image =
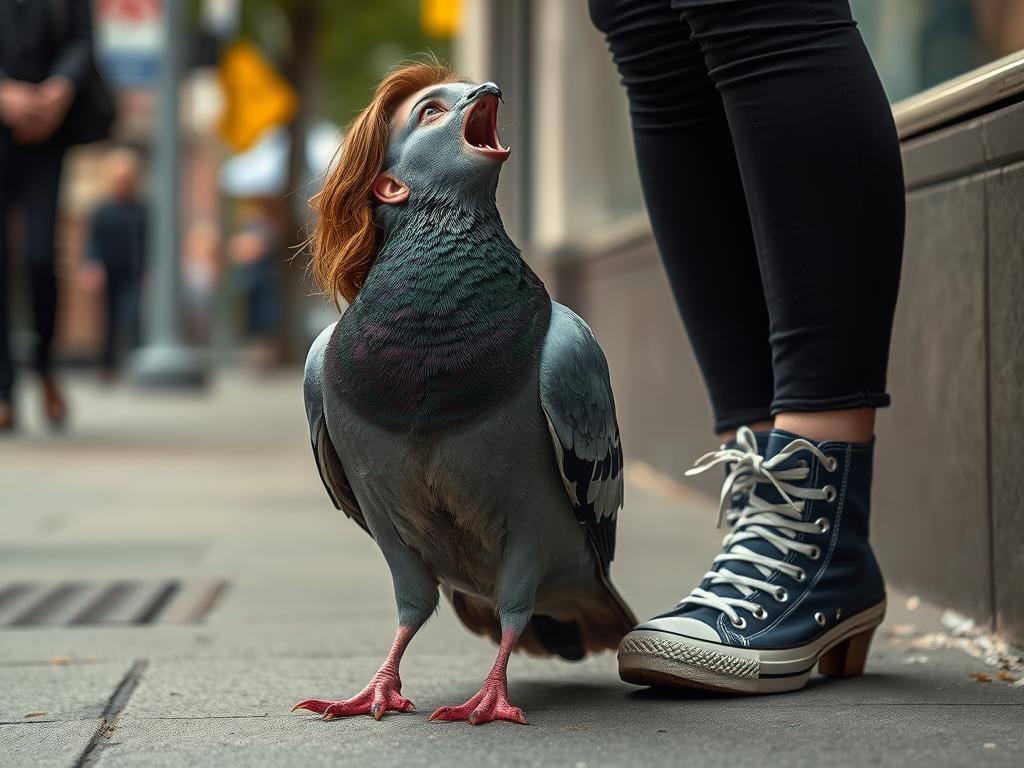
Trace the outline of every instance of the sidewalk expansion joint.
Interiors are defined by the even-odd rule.
[[[90,742],[74,764],[74,768],[86,768],[97,764],[104,749],[110,746],[112,736],[116,730],[120,716],[148,666],[149,660],[140,659],[135,661],[115,689],[101,715],[99,725]]]

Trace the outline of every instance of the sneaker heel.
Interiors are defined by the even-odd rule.
[[[876,628],[872,628],[850,638],[844,641],[830,650],[819,659],[818,666],[818,672],[826,676],[840,678],[859,676],[863,673],[869,649]]]

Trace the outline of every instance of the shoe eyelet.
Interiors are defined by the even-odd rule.
[[[746,620],[742,617],[737,616],[737,620],[730,620],[733,626],[738,629],[744,629],[746,626]]]
[[[785,603],[788,599],[788,591],[781,587],[773,592],[773,597],[777,602],[781,603]]]
[[[827,485],[822,489],[825,493],[825,501],[829,503],[834,502],[837,497],[837,491],[835,487],[831,485]]]
[[[816,525],[820,533],[825,533],[830,529],[830,524],[828,520],[824,517],[820,517],[815,521],[815,525]]]
[[[838,467],[838,460],[834,457],[828,457],[825,466],[826,470],[830,473],[835,472]]]
[[[758,606],[752,613],[753,617],[757,619],[762,621],[767,619],[768,615],[767,611],[761,606]]]
[[[827,620],[825,616],[820,612],[815,612],[814,617],[815,621],[821,626],[825,626]]]
[[[817,561],[821,556],[821,552],[819,547],[815,546],[812,550],[808,555],[809,559],[813,561]]]
[[[801,569],[793,576],[794,580],[798,582],[798,583],[802,583],[806,581],[806,572]]]

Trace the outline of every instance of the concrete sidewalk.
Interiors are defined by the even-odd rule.
[[[24,626],[0,629],[0,766],[280,766],[296,765],[511,766],[838,765],[1024,765],[1024,688],[998,678],[999,669],[948,645],[964,645],[983,655],[985,639],[953,638],[935,610],[903,595],[890,595],[890,618],[875,642],[867,676],[842,682],[816,678],[799,694],[753,698],[661,694],[620,683],[612,654],[578,664],[514,657],[510,666],[510,699],[526,711],[530,726],[427,723],[426,716],[437,706],[462,702],[476,691],[493,658],[494,648],[461,628],[446,605],[415,639],[402,667],[403,692],[419,706],[416,713],[326,722],[288,710],[306,697],[342,698],[358,691],[378,666],[393,636],[395,618],[389,573],[374,543],[330,505],[317,477],[307,442],[298,376],[259,380],[225,374],[207,397],[151,396],[79,383],[73,389],[73,428],[65,436],[47,436],[31,423],[17,439],[0,442],[0,625],[20,610]],[[646,616],[673,604],[702,576],[721,538],[707,500],[635,465],[629,475],[614,578],[638,615]],[[138,600],[154,623],[124,626],[115,623],[129,609],[117,601]],[[33,594],[51,596],[28,614],[17,603]]]

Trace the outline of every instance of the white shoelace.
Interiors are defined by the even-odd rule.
[[[697,475],[722,464],[733,464],[721,489],[718,526],[726,519],[732,529],[723,539],[722,553],[715,557],[714,566],[731,561],[751,563],[764,579],[758,579],[725,569],[708,571],[704,577],[709,587],[726,584],[736,589],[742,597],[725,597],[698,586],[677,605],[699,605],[719,610],[727,615],[734,627],[743,629],[747,621],[737,613],[737,608],[750,611],[757,620],[765,621],[769,614],[761,605],[746,599],[756,590],[763,590],[781,604],[789,599],[785,587],[767,581],[776,570],[800,582],[806,579],[805,571],[795,564],[754,552],[741,542],[759,540],[767,541],[778,550],[784,559],[793,550],[817,561],[821,550],[817,545],[794,541],[800,533],[820,534],[828,531],[829,521],[823,517],[813,522],[802,522],[805,500],[834,500],[837,491],[831,484],[820,489],[803,487],[789,482],[805,480],[811,471],[805,462],[786,468],[779,468],[799,451],[807,450],[819,459],[827,471],[834,472],[838,461],[824,455],[814,444],[802,438],[791,441],[781,452],[769,459],[764,459],[758,452],[755,436],[749,428],[743,427],[737,431],[736,448],[723,448],[700,457],[686,475]],[[770,482],[786,501],[773,505],[756,495],[756,485]],[[746,501],[742,508],[731,507],[736,495],[746,495]]]

